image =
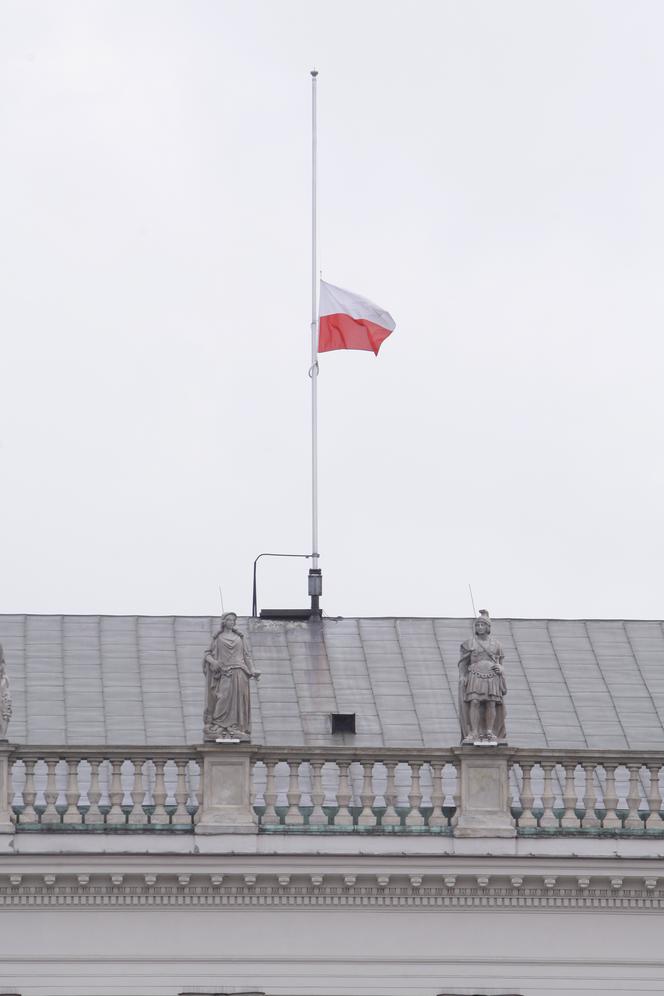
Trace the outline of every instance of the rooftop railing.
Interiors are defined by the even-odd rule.
[[[322,747],[311,748],[229,747],[182,748],[153,747],[101,748],[11,747],[7,753],[7,809],[16,832],[193,832],[206,808],[218,804],[203,794],[218,782],[203,777],[210,756],[221,764],[223,785],[225,762],[237,757],[247,770],[246,810],[259,833],[292,833],[453,834],[464,806],[462,764],[479,756],[472,748],[441,749]],[[582,750],[578,751],[499,748],[482,752],[490,766],[494,757],[507,768],[507,806],[517,834],[664,835],[664,752]],[[223,805],[220,820],[215,832],[223,832]]]
[[[452,750],[385,749],[371,750],[317,748],[296,750],[263,749],[253,760],[252,805],[257,815],[260,829],[271,832],[293,828],[328,832],[349,831],[450,833],[459,801],[458,761]]]
[[[14,814],[18,831],[53,830],[192,831],[194,818],[199,806],[200,766],[194,749],[154,748],[120,748],[62,749],[48,748],[18,748],[11,759],[10,808]]]

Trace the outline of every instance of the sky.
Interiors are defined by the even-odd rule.
[[[324,279],[369,297],[392,314],[398,326],[379,354],[343,351],[321,355],[319,380],[320,540],[324,612],[330,616],[471,615],[470,593],[495,616],[662,618],[664,149],[663,4],[645,0],[378,0],[237,0],[3,0],[0,9],[0,612],[194,614],[250,611],[252,561],[262,551],[310,553],[311,67],[319,69],[319,263]],[[259,566],[259,607],[305,607],[307,561],[263,558]]]

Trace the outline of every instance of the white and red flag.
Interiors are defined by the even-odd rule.
[[[364,297],[320,280],[319,312],[319,334],[318,351],[322,352],[343,349],[352,349],[372,351],[377,355],[381,345],[395,328],[395,323],[389,313]]]

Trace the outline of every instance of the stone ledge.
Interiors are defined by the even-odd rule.
[[[485,857],[506,858],[531,857],[664,860],[664,840],[662,836],[599,836],[542,834],[502,838],[458,838],[420,834],[364,835],[360,848],[358,837],[352,834],[318,835],[299,831],[282,834],[224,834],[200,835],[162,832],[156,835],[103,833],[87,834],[61,832],[9,835],[0,835],[0,861],[20,857],[35,859],[47,855],[85,856],[91,860],[106,860],[115,855],[171,855],[185,858],[194,855],[208,856],[251,855],[261,858],[298,855],[323,855],[331,859],[356,856],[369,857],[395,856],[428,858],[439,857]]]
[[[64,870],[53,863],[47,870],[11,871],[0,874],[0,907],[66,906],[105,907],[232,906],[236,907],[281,906],[347,907],[352,906],[515,909],[520,908],[577,909],[664,910],[664,868],[653,868],[649,874],[614,875],[585,873],[571,874],[566,867],[531,875],[526,868],[495,872],[478,865],[474,872],[450,867],[434,873],[429,869],[413,869],[408,874],[387,865],[373,872],[326,870],[324,864],[286,871],[257,872],[251,867],[221,867],[212,871],[158,871],[146,863],[142,869],[127,864],[102,873],[73,868]]]

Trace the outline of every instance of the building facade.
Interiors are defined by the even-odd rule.
[[[252,743],[203,743],[203,656],[219,621],[207,618],[0,616],[0,629],[14,705],[7,741],[0,749],[0,993],[34,996],[171,996],[194,993],[287,996],[547,996],[562,993],[664,993],[664,957],[657,942],[664,923],[664,818],[662,810],[664,751],[664,630],[660,622],[497,620],[493,628],[505,651],[508,746],[459,746],[458,648],[472,630],[468,619],[239,620],[262,678],[252,686]]]

